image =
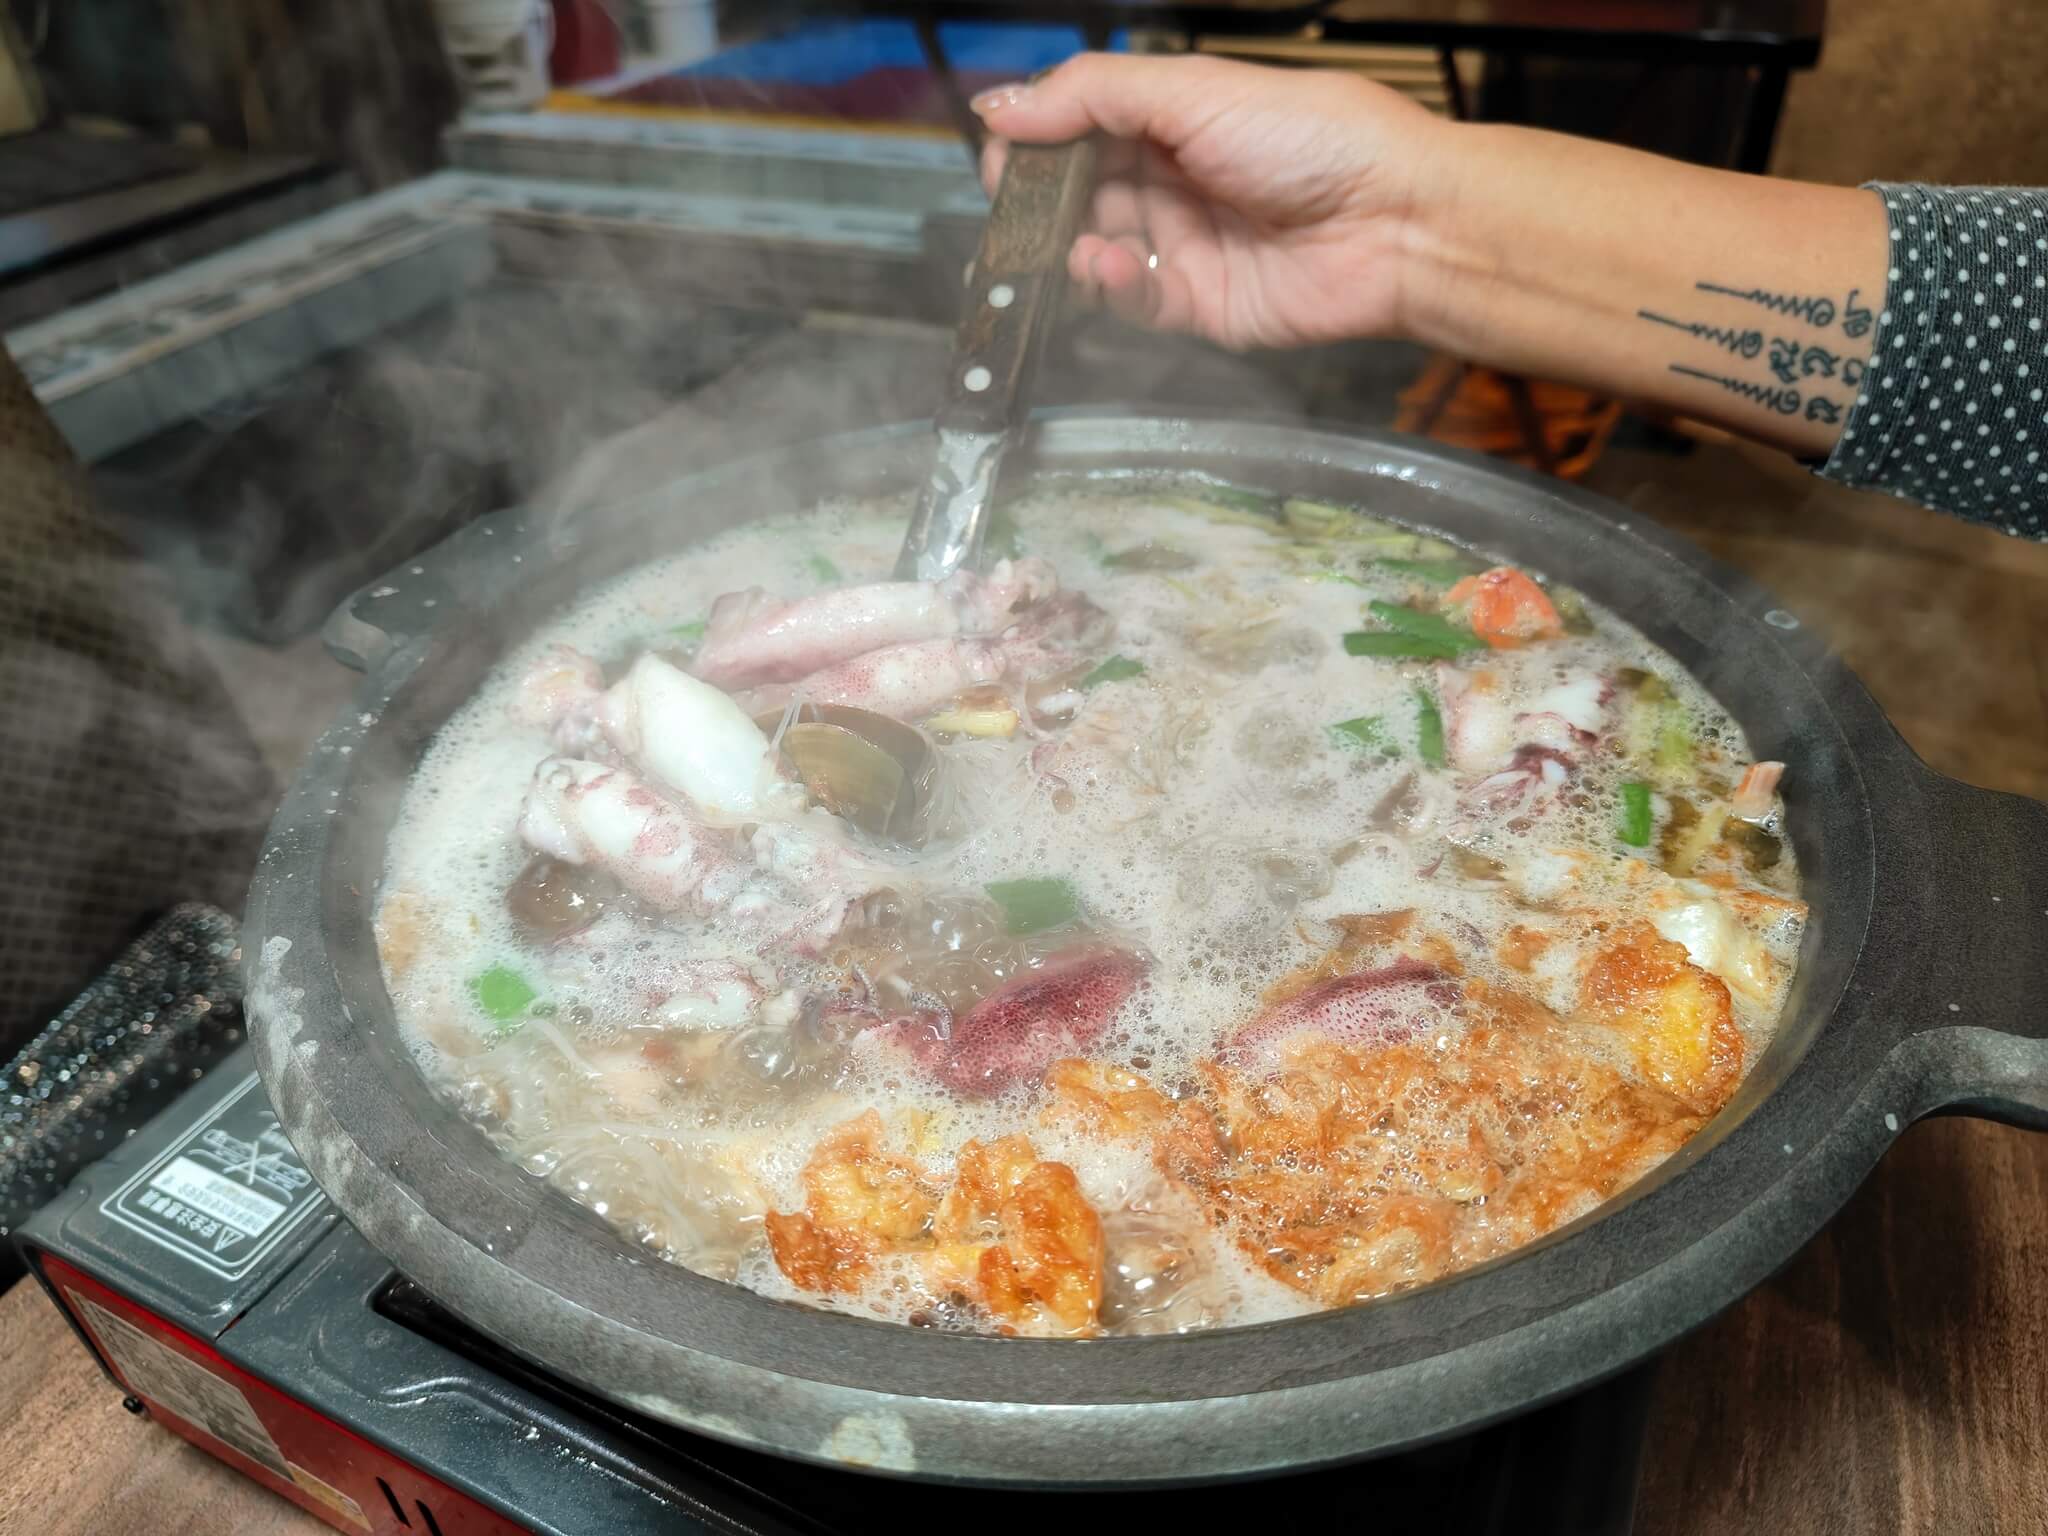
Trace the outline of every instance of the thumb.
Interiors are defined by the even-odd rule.
[[[1075,56],[1039,79],[991,88],[974,98],[973,108],[996,136],[1023,142],[1063,142],[1099,130],[1119,139],[1151,139],[1170,148],[1180,144],[1200,120],[1213,116],[1218,85],[1248,67],[1196,56],[1143,56],[1091,53]]]

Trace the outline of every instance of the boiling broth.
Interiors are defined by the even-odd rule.
[[[1009,561],[945,589],[885,586],[908,508],[850,503],[744,526],[593,592],[506,659],[424,755],[391,836],[377,930],[390,996],[422,1071],[514,1159],[667,1260],[770,1294],[931,1327],[1067,1336],[1228,1326],[1371,1299],[1500,1254],[1595,1207],[1669,1154],[1719,1109],[1776,1027],[1805,918],[1775,782],[1725,710],[1641,633],[1572,593],[1365,513],[1193,484],[1052,484],[1010,508]]]

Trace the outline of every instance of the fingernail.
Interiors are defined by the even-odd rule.
[[[1030,91],[1031,82],[1021,81],[1002,84],[985,90],[973,97],[971,103],[972,109],[980,115],[1017,105]]]

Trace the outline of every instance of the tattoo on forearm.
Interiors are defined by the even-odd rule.
[[[1774,387],[1688,367],[1680,364],[1670,364],[1672,372],[1710,382],[1739,397],[1765,406],[1785,415],[1796,415],[1802,402],[1800,391],[1795,388]]]
[[[1742,330],[1684,321],[1642,308],[1638,312],[1639,318],[1684,331],[1697,338],[1722,346],[1731,353],[1746,358],[1754,359],[1762,349],[1764,338],[1760,330]]]
[[[1760,288],[1744,290],[1708,282],[1696,282],[1696,290],[1732,297],[1761,305],[1777,313],[1803,320],[1822,329],[1832,325],[1836,314],[1836,306],[1832,300],[1824,296],[1803,296],[1774,293]]]
[[[1679,363],[1668,364],[1673,373],[1703,381],[1766,410],[1823,424],[1839,424],[1854,401],[1824,396],[1811,381],[1834,380],[1854,392],[1868,374],[1868,360],[1822,344],[1811,335],[1769,335],[1763,330],[1690,319],[1644,308],[1637,311],[1639,319],[1686,333],[1739,359],[1762,362],[1771,380],[1751,380]],[[1861,288],[1851,288],[1839,306],[1832,296],[1782,293],[1760,288],[1743,289],[1704,281],[1695,283],[1695,290],[1756,304],[1823,333],[1831,331],[1839,314],[1842,334],[1855,340],[1871,333],[1876,316],[1860,302]]]

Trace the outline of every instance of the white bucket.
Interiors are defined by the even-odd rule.
[[[639,29],[649,57],[665,63],[688,64],[707,58],[718,52],[716,0],[637,0]]]
[[[553,12],[548,0],[432,0],[436,22],[469,106],[487,110],[518,110],[531,107],[544,98],[549,87],[549,58],[553,41]]]

